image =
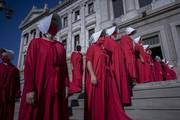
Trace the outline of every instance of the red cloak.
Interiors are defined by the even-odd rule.
[[[91,78],[88,71],[86,71],[86,79],[85,94],[86,92],[85,99],[85,120],[130,120],[130,118],[125,114],[123,110],[121,101],[120,96],[114,75],[111,65],[111,60],[112,52],[107,49],[104,47],[103,42],[101,43],[97,43],[90,46],[87,51],[86,56],[86,61],[90,61],[92,64],[97,80],[97,85],[92,85],[91,82]],[[102,37],[97,41],[103,41],[106,38]]]
[[[132,40],[128,35],[124,35],[126,36],[122,36],[120,41],[120,45],[124,54],[126,63],[126,67],[128,72],[128,76],[132,81],[132,79],[136,79],[136,68],[135,57],[135,53]]]
[[[169,74],[170,72],[171,78],[171,80],[176,80],[177,78],[177,76],[175,70],[172,68],[171,67]]]
[[[165,76],[166,80],[173,80],[177,79],[177,78],[176,74],[174,70],[169,68],[168,64],[164,64],[164,66]]]
[[[19,115],[19,120],[68,120],[67,100],[65,96],[65,86],[68,86],[68,74],[66,60],[66,52],[63,46],[60,42],[56,41],[48,41],[41,38],[37,38],[32,40],[28,48],[25,62],[24,79],[24,85],[23,94],[21,100]],[[30,105],[26,103],[26,94],[33,91],[35,91],[36,95],[35,103],[34,105]]]
[[[15,103],[15,99],[16,97],[20,97],[20,78],[19,71],[15,66],[11,64],[7,65],[4,65],[2,62],[0,65],[0,119],[3,120],[13,120],[14,114]]]
[[[112,58],[111,62],[112,60],[112,65],[111,65],[113,72],[114,73],[116,82],[119,90],[118,90],[121,97],[121,100],[124,105],[130,105],[131,103],[131,92],[130,94],[131,89],[128,83],[129,83],[128,81],[128,77],[127,70],[125,64],[125,58],[121,48],[119,44],[111,37],[106,37],[106,40],[104,41],[104,45],[108,50],[112,52],[112,57],[110,58]]]
[[[155,74],[155,81],[162,81],[163,79],[163,72],[161,62],[157,61],[154,62]]]
[[[154,67],[153,61],[151,55],[150,55],[146,53],[145,58],[145,79],[141,82],[144,83],[151,82],[155,81],[155,77],[154,79],[155,76]]]
[[[136,82],[139,83],[143,83],[143,82],[145,78],[145,67],[144,63],[141,59],[145,60],[145,54],[146,54],[142,45],[138,43],[136,45],[135,43],[135,48],[136,62],[137,76]]]
[[[69,92],[71,92],[68,94],[72,95],[71,94],[77,93],[82,91],[82,84],[83,68],[83,55],[79,52],[78,51],[74,51],[73,53],[72,51],[71,57],[72,73],[72,82],[70,84],[70,88]]]

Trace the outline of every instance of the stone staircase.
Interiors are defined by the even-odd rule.
[[[173,80],[169,81],[166,81],[156,82],[141,84],[136,85],[133,89],[132,105],[127,107],[125,107],[126,113],[134,120],[180,120],[180,81],[178,80]],[[70,120],[83,120],[84,107],[83,94],[81,94],[83,93],[72,96],[69,100],[69,104],[71,111],[71,113]]]
[[[132,120],[180,120],[180,81],[178,80],[173,80],[169,81],[164,81],[151,83],[141,84],[135,86],[133,91],[132,106],[126,107],[125,108],[126,111],[130,117],[134,119]]]
[[[126,113],[134,120],[180,120],[180,80],[171,80],[172,81],[151,82],[153,83],[140,84],[136,85],[133,89],[132,105],[127,107],[125,107]],[[84,101],[83,96],[84,98],[84,93],[79,93],[69,97],[69,108],[70,120],[84,120]],[[17,108],[15,112],[16,113],[15,118],[15,120],[17,120],[16,116],[18,112]],[[16,103],[17,107],[18,109],[18,103],[17,105]]]

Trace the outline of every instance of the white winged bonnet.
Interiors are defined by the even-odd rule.
[[[91,43],[96,43],[100,37],[103,31],[104,30],[101,30],[97,32],[92,34],[89,41]]]
[[[135,31],[135,29],[131,27],[127,27],[125,30],[126,34],[129,35],[133,32]]]
[[[48,33],[52,35],[56,35],[56,34],[59,30],[61,26],[61,21],[59,15],[55,14],[52,14],[48,16],[38,22],[37,25],[38,29],[44,34],[47,34]],[[57,24],[55,27],[54,25],[52,29],[54,30],[52,30],[50,29],[52,24],[53,19],[54,20],[56,20]],[[55,30],[53,29],[56,28]]]
[[[116,32],[117,27],[115,26],[113,27],[112,27],[106,30],[106,34],[110,36],[115,32]]]

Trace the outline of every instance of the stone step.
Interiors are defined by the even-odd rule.
[[[128,115],[129,116],[134,120],[180,120],[180,111],[176,110],[160,110],[162,109],[158,110],[159,109],[153,110],[155,109],[151,110],[150,109],[146,110],[147,109],[138,110],[134,109],[136,110],[129,110],[131,111],[127,110],[126,112]]]
[[[133,89],[132,106],[125,107],[125,110],[128,115],[135,120],[179,120],[180,118],[180,81],[178,80],[174,80],[172,81],[165,81],[149,83],[141,84],[136,85]],[[76,99],[76,101],[78,104],[77,106],[73,106],[72,109],[72,115],[73,116],[69,117],[75,120],[79,118],[79,120],[83,119],[84,107],[84,101],[81,99]]]
[[[72,113],[73,113],[71,117],[70,115],[70,120],[84,120],[84,108],[82,107],[73,107],[72,109]]]
[[[179,120],[180,118],[180,81],[178,80],[175,80],[171,81],[165,81],[150,83],[136,85],[133,90],[132,105],[132,106],[125,107],[126,113],[134,120]]]
[[[135,120],[180,120],[180,80],[174,80],[172,81],[165,81],[149,83],[141,84],[136,85],[133,89],[132,106],[125,107],[125,110],[128,115]],[[83,120],[84,118],[84,98],[83,100],[84,95],[83,93],[79,93],[69,97],[69,109],[71,114],[70,115],[70,120]],[[17,116],[19,107],[19,103],[17,101],[16,105],[15,114],[14,120],[17,120]]]

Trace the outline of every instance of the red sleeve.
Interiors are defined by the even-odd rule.
[[[74,52],[72,52],[70,60],[71,62],[71,64],[73,64],[73,60]]]
[[[124,53],[126,60],[127,63],[132,63],[133,55],[134,54],[133,51],[133,46],[132,41],[130,37],[126,35],[127,36],[123,36],[121,39],[120,43],[121,47],[125,54]]]
[[[37,52],[38,48],[35,46],[37,46],[36,43],[37,45],[36,41],[38,40],[32,40],[30,44],[29,45],[26,56],[25,61],[24,77],[25,84],[24,85],[24,90],[25,88],[26,92],[30,92],[35,91],[35,72],[36,70],[35,65],[36,67]]]
[[[88,49],[86,55],[86,61],[88,62],[89,61],[93,62],[94,56],[94,46],[92,44]]]

